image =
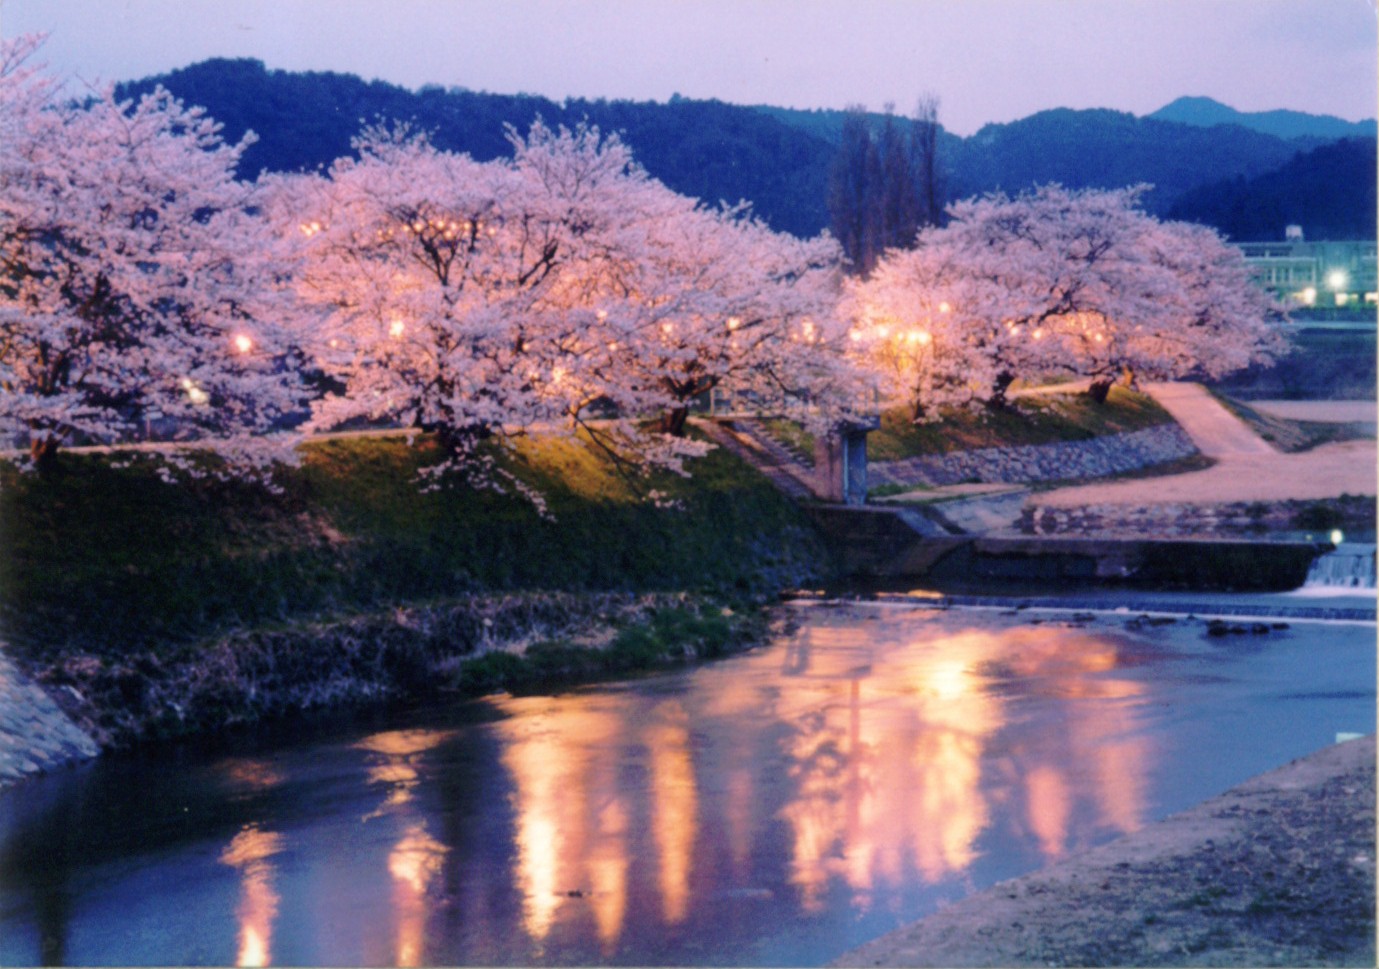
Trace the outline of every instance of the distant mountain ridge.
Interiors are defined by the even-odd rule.
[[[677,97],[667,103],[572,99],[560,102],[533,95],[502,95],[429,85],[415,91],[342,73],[269,71],[259,60],[213,59],[162,75],[116,85],[118,97],[136,97],[160,84],[189,104],[199,105],[224,126],[224,138],[233,142],[252,129],[259,137],[241,159],[240,174],[251,179],[261,171],[316,170],[351,152],[350,141],[364,122],[385,119],[407,122],[429,133],[437,147],[486,160],[510,154],[503,126],[524,132],[538,115],[550,125],[589,123],[620,134],[649,173],[676,191],[712,203],[745,199],[775,229],[809,237],[828,227],[828,179],[846,112],[745,106]],[[1349,204],[1367,192],[1354,178],[1365,166],[1324,164],[1336,180],[1316,179],[1305,162],[1270,181],[1257,180],[1333,140],[1317,135],[1283,138],[1236,124],[1196,125],[1106,110],[1052,109],[1011,123],[987,125],[968,139],[940,131],[939,158],[950,200],[997,190],[1013,194],[1054,180],[1072,188],[1116,188],[1147,181],[1156,187],[1145,200],[1148,210],[1163,216],[1202,186],[1230,186],[1234,206],[1249,207],[1256,188],[1277,197],[1306,182],[1307,203],[1349,215],[1327,223],[1347,238],[1375,238],[1374,211]],[[1223,232],[1240,220],[1210,221],[1223,213],[1198,195],[1188,208]],[[1351,147],[1350,152],[1374,156],[1372,136]]]
[[[1310,137],[1330,140],[1355,137],[1376,137],[1377,126],[1375,119],[1353,122],[1329,115],[1319,115],[1289,110],[1275,110],[1259,112],[1242,112],[1209,97],[1189,96],[1179,98],[1145,117],[1152,119],[1202,127],[1222,125],[1235,125],[1284,139]]]

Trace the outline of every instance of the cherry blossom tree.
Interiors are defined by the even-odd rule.
[[[842,272],[841,249],[827,235],[805,241],[770,229],[739,206],[713,210],[690,206],[654,222],[619,296],[606,305],[607,325],[617,327],[621,335],[613,364],[625,376],[617,383],[641,391],[641,400],[627,400],[628,410],[660,410],[659,429],[682,437],[693,400],[716,389],[726,389],[769,410],[811,421],[826,420],[846,410],[857,394],[857,381],[844,352],[846,327],[838,321],[837,299]]]
[[[1010,384],[1019,377],[1074,375],[1091,378],[1091,396],[1103,401],[1113,381],[1129,373],[1161,379],[1201,374],[1215,375],[1268,358],[1279,348],[1273,305],[1249,280],[1238,257],[1210,229],[1156,221],[1137,206],[1145,188],[1072,191],[1052,184],[1015,198],[995,195],[952,205],[947,227],[924,231],[914,251],[888,253],[871,280],[851,285],[848,306],[859,336],[894,391],[908,394],[918,418],[929,408],[978,400],[1001,407]]]
[[[515,158],[485,163],[434,148],[425,137],[401,127],[367,129],[356,141],[357,159],[339,159],[325,177],[309,175],[286,177],[275,185],[275,217],[301,239],[295,270],[300,297],[317,315],[302,337],[325,372],[345,387],[317,403],[311,426],[320,430],[357,420],[398,422],[435,433],[448,457],[435,469],[497,470],[476,451],[483,441],[508,442],[540,424],[563,424],[609,390],[607,338],[598,305],[627,273],[628,243],[638,225],[662,210],[669,193],[632,163],[630,152],[614,137],[604,138],[594,129],[552,131],[538,122],[525,139],[511,133]]]
[[[151,423],[167,429],[155,445],[174,463],[191,467],[178,442],[218,451],[239,469],[260,469],[273,460],[292,460],[293,434],[271,433],[303,405],[304,398],[281,321],[290,311],[275,265],[274,234],[258,212],[254,187],[235,181],[234,168],[248,141],[228,146],[202,110],[185,107],[160,88],[136,103],[115,101],[108,91],[77,102],[61,100],[53,82],[27,62],[42,40],[30,37],[5,42],[0,55],[0,401],[0,434],[26,438],[33,463],[45,467],[65,443],[122,443],[146,436]]]
[[[1289,341],[1280,325],[1285,319],[1284,308],[1262,287],[1255,283],[1239,249],[1226,243],[1213,228],[1191,223],[1152,222],[1141,242],[1141,252],[1150,265],[1167,277],[1152,294],[1152,310],[1143,320],[1114,328],[1096,357],[1077,364],[1083,374],[1100,373],[1102,381],[1119,372],[1132,382],[1141,376],[1150,379],[1176,379],[1199,376],[1214,379],[1255,364],[1269,364],[1287,351]]]
[[[538,121],[524,138],[510,131],[514,158],[486,163],[435,149],[425,137],[402,128],[366,130],[356,142],[359,158],[339,160],[326,176],[283,177],[275,189],[275,215],[301,242],[296,274],[300,296],[318,315],[305,339],[325,372],[345,388],[317,404],[312,426],[323,429],[358,420],[397,422],[435,432],[448,457],[436,470],[459,468],[486,479],[502,472],[477,447],[483,441],[510,442],[533,429],[577,431],[631,467],[683,469],[683,457],[704,453],[706,446],[683,435],[690,400],[727,380],[740,392],[771,393],[782,402],[822,401],[843,357],[826,351],[826,336],[836,336],[837,247],[825,239],[806,243],[771,231],[738,208],[707,210],[648,177],[620,140],[589,128],[551,130]]]

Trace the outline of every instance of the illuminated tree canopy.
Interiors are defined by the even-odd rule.
[[[914,250],[888,252],[870,280],[851,284],[847,306],[858,336],[892,392],[912,400],[918,417],[935,407],[981,401],[1000,406],[1013,380],[1066,376],[1090,377],[1093,396],[1103,400],[1112,383],[1123,376],[1174,379],[1200,374],[1213,377],[1273,357],[1282,341],[1271,324],[1280,314],[1267,295],[1250,281],[1241,256],[1209,228],[1155,220],[1137,206],[1143,189],[1069,191],[1053,184],[1013,199],[999,195],[953,204],[947,227],[923,231]]]
[[[0,434],[26,437],[32,460],[42,465],[64,444],[121,442],[141,437],[154,421],[171,428],[161,446],[176,461],[176,442],[192,440],[248,467],[291,457],[290,436],[271,433],[280,421],[303,406],[304,396],[281,321],[292,314],[276,265],[273,227],[258,213],[254,187],[234,181],[233,170],[244,145],[225,145],[213,121],[158,90],[135,103],[117,102],[106,92],[79,104],[58,99],[50,82],[26,63],[38,41],[23,38],[6,43],[0,56],[0,390]]]

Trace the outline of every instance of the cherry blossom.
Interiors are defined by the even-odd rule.
[[[219,452],[238,468],[261,468],[273,460],[292,460],[293,433],[273,433],[303,408],[304,398],[282,321],[292,312],[278,269],[272,226],[258,213],[255,187],[235,181],[234,168],[249,140],[227,146],[202,110],[185,107],[161,88],[135,102],[117,102],[107,90],[79,102],[62,100],[42,71],[27,64],[40,39],[6,40],[0,56],[0,266],[0,433],[25,440],[34,463],[45,466],[61,446],[76,443],[123,443],[152,437],[149,447],[186,466],[180,442]]]

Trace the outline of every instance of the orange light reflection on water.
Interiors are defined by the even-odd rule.
[[[606,755],[624,725],[617,713],[579,706],[577,702],[561,711],[558,730],[539,717],[516,717],[501,724],[507,740],[502,760],[514,784],[512,800],[516,815],[517,880],[524,897],[524,925],[531,938],[539,943],[547,937],[566,903],[577,897],[592,909],[597,931],[606,952],[612,952],[621,934],[627,906],[629,855],[627,839],[630,820],[626,802],[616,783],[616,762]]]
[[[645,738],[651,757],[653,816],[653,831],[659,855],[659,880],[665,921],[673,925],[683,921],[687,912],[690,873],[697,826],[698,800],[694,769],[689,744],[689,718],[679,701],[669,700],[656,707],[652,725],[646,730]]]
[[[387,869],[393,881],[393,901],[395,928],[394,963],[400,966],[416,966],[424,962],[426,925],[431,909],[431,889],[443,867],[449,848],[430,835],[414,803],[415,791],[421,780],[421,756],[451,739],[454,732],[423,729],[410,729],[381,732],[365,738],[354,746],[378,756],[378,760],[367,768],[368,782],[387,788],[387,795],[379,808],[364,817],[364,821],[390,816],[408,819],[402,835],[388,854]]]
[[[1092,807],[1095,823],[1123,832],[1138,828],[1145,814],[1144,776],[1153,756],[1152,744],[1133,736],[1135,699],[1143,686],[1115,675],[1120,659],[1114,642],[1076,629],[1027,627],[957,631],[938,635],[925,628],[922,653],[880,647],[861,657],[856,644],[825,627],[806,630],[790,650],[793,690],[811,696],[811,714],[791,719],[795,730],[788,750],[797,782],[795,796],[780,812],[792,831],[792,878],[808,911],[820,910],[829,879],[840,875],[854,892],[854,903],[865,909],[878,889],[901,885],[913,872],[930,884],[965,872],[980,855],[978,841],[991,824],[995,805],[1024,800],[1024,820],[1044,856],[1055,859],[1067,850],[1073,825]],[[1069,703],[1066,718],[1019,726],[1003,759],[1005,771],[991,771],[993,745],[1011,723],[1002,681],[1022,677],[1036,691],[1090,702]],[[1090,770],[1092,784],[1069,777],[1069,765]]]
[[[282,849],[282,835],[264,831],[251,824],[241,830],[219,856],[222,863],[240,869],[242,874],[241,898],[236,912],[239,923],[239,943],[236,966],[266,966],[271,964],[271,948],[273,927],[278,911],[279,898],[272,884],[274,869],[268,859]]]
[[[422,961],[426,922],[429,912],[428,894],[431,884],[440,872],[448,849],[431,836],[421,823],[409,827],[389,855],[388,870],[394,881],[394,904],[396,923],[396,964],[400,966],[418,966]]]
[[[1115,638],[1063,625],[962,628],[947,617],[901,627],[912,640],[884,639],[885,626],[810,624],[784,648],[740,658],[736,675],[703,674],[713,688],[644,704],[645,697],[585,695],[549,700],[505,700],[503,763],[512,779],[516,850],[515,877],[524,897],[523,927],[537,943],[549,938],[557,923],[589,919],[608,956],[617,950],[633,890],[658,892],[661,921],[670,928],[691,917],[697,864],[705,864],[704,876],[750,886],[756,834],[776,818],[786,825],[789,878],[805,911],[822,911],[834,881],[845,883],[861,910],[915,881],[931,884],[967,876],[989,836],[1027,841],[1050,860],[1099,834],[1134,830],[1146,815],[1144,776],[1156,756],[1153,744],[1135,735],[1142,685],[1118,673],[1124,662]],[[784,755],[789,785],[758,788],[757,761]],[[640,748],[648,758],[646,780],[626,782],[618,765]],[[713,738],[699,764],[692,734]],[[1029,717],[1029,701],[1057,715]]]

